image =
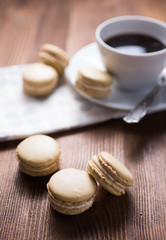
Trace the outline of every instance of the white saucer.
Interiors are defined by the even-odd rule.
[[[94,67],[101,70],[105,70],[105,67],[103,66],[97,44],[96,43],[92,43],[80,49],[72,58],[71,57],[70,63],[65,73],[66,77],[75,90],[82,96],[90,101],[100,105],[106,107],[124,110],[130,110],[134,108],[143,98],[152,89],[146,89],[142,91],[134,92],[123,91],[123,90],[118,88],[115,83],[115,80],[112,87],[112,91],[110,95],[108,97],[100,99],[90,97],[78,90],[75,86],[77,69],[82,66],[89,66]],[[151,110],[151,111],[155,111],[160,110],[166,107],[166,105],[162,103],[157,103],[156,107],[156,103]]]

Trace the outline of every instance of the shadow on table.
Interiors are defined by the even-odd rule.
[[[133,205],[132,195],[128,191],[124,196],[118,197],[114,196],[105,191],[103,188],[99,187],[99,189],[94,203],[92,207],[88,210],[81,214],[73,216],[69,216],[61,214],[55,211],[49,206],[50,213],[49,230],[50,236],[57,236],[57,239],[112,239],[112,237],[119,236],[120,240],[120,234],[125,233],[126,229],[125,230],[126,223],[133,217],[131,217]]]
[[[42,196],[42,195],[47,193],[47,189],[46,186],[51,176],[52,175],[41,177],[32,177],[23,173],[19,170],[18,170],[15,177],[15,185],[18,192],[19,190],[20,194],[24,194],[26,197],[31,199],[34,197]]]
[[[124,144],[125,154],[127,159],[132,161],[134,159],[140,161],[144,159],[143,155],[146,153],[151,152],[159,147],[160,147],[161,142],[163,136],[165,138],[166,129],[165,125],[166,117],[166,112],[162,112],[164,113],[158,113],[151,115],[147,116],[143,119],[142,119],[140,123],[136,124],[129,124],[123,123],[123,128],[125,139]],[[131,147],[129,147],[130,145],[131,142]]]

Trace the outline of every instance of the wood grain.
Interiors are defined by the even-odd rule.
[[[51,135],[61,144],[62,160],[61,168],[71,167],[86,170],[87,162],[93,155],[103,150],[110,152],[122,161],[134,175],[134,185],[126,191],[125,195],[121,197],[116,197],[99,188],[93,207],[81,215],[73,216],[64,216],[52,210],[47,198],[46,184],[50,177],[33,178],[23,174],[19,171],[15,155],[15,150],[19,141],[6,142],[0,144],[0,239],[7,240],[33,240],[72,239],[91,240],[100,239],[104,240],[113,239],[122,240],[147,239],[162,240],[166,239],[166,143],[166,112],[149,115],[138,125],[128,125],[119,120],[114,120],[92,126]],[[148,0],[134,1],[126,0],[122,1],[118,0],[51,0],[45,1],[1,0],[0,5],[0,66],[12,65],[36,61],[40,45],[47,42],[54,43],[67,51],[71,56],[83,46],[96,40],[94,33],[98,24],[103,20],[120,15],[128,15],[132,14],[148,16],[166,21],[166,2],[162,0]]]

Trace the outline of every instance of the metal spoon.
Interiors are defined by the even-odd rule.
[[[164,68],[164,70],[162,72],[156,85],[148,95],[132,110],[123,118],[124,121],[128,123],[138,123],[146,114],[148,110],[148,109],[152,102],[163,87],[166,86],[166,68]]]

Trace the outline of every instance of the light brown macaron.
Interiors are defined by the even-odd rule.
[[[55,210],[63,214],[70,215],[74,215],[79,214],[85,211],[91,207],[94,201],[95,196],[97,189],[97,185],[95,181],[91,175],[84,171],[76,169],[71,168],[67,168],[59,171],[52,176],[49,181],[47,185],[48,193],[49,200],[54,210]]]
[[[81,67],[83,68],[79,68],[77,72],[76,81],[75,86],[76,84],[76,88],[85,94],[91,97],[98,98],[102,98],[107,96],[111,93],[112,77],[109,73],[101,71],[97,69],[90,67]]]
[[[58,47],[52,44],[44,44],[43,46],[42,44],[39,54],[39,59],[40,61],[53,67],[57,70],[60,75],[62,75],[64,73],[64,69],[68,66],[69,62],[69,57],[67,53],[65,51]]]
[[[24,92],[32,96],[44,96],[50,94],[54,90],[57,85],[58,81],[58,75],[57,71],[53,68],[45,64],[41,63],[34,63],[32,64],[31,64],[24,70],[23,75],[23,84]]]
[[[122,163],[110,154],[106,152],[102,152],[97,155],[98,156],[95,155],[88,163],[88,170],[89,172],[101,185],[104,188],[109,192],[117,196],[121,196],[121,195],[125,194],[125,188],[131,186],[133,182],[133,177],[129,170],[125,167],[123,163]]]
[[[17,146],[16,150],[16,154],[18,161],[20,170],[25,173],[31,176],[42,176],[49,175],[53,173],[57,170],[59,169],[60,163],[60,149],[59,145],[56,140],[46,135],[34,135],[25,139]]]

